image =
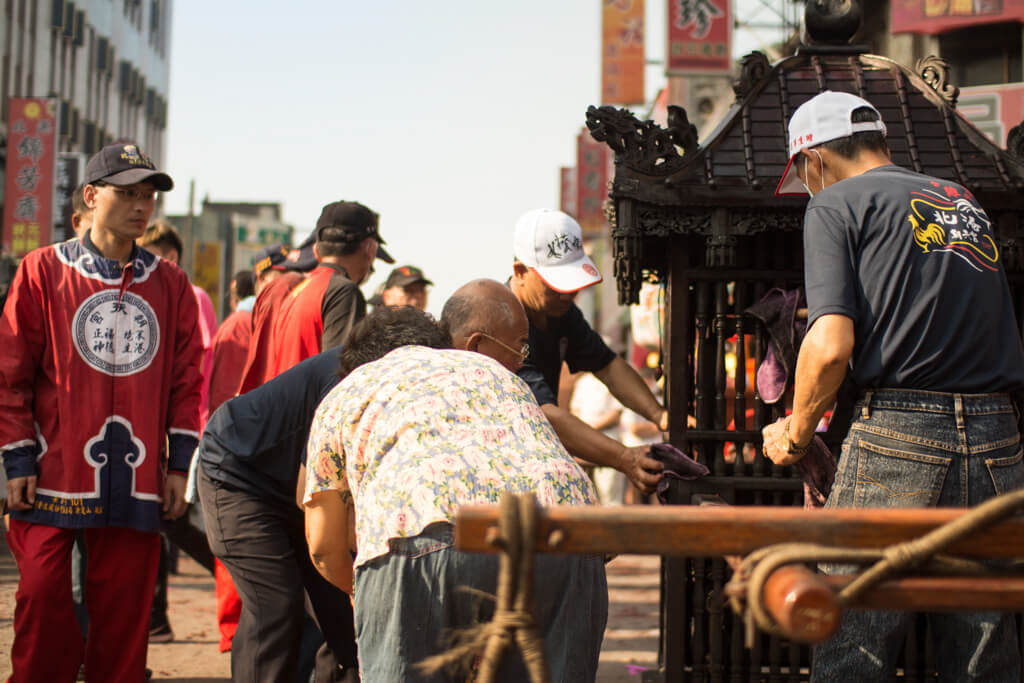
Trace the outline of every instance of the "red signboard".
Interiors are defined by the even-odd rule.
[[[958,112],[989,137],[995,144],[1005,148],[1010,129],[1024,121],[1024,83],[1010,83],[999,85],[967,87],[961,88],[957,106]]]
[[[51,241],[52,206],[54,201],[55,143],[57,127],[56,100],[47,98],[11,98],[7,155],[2,242],[4,251],[20,256]]]
[[[588,130],[583,129],[577,138],[577,187],[576,218],[585,233],[602,233],[605,222],[603,203],[607,196],[607,182],[609,178],[610,150],[606,145],[593,139]]]
[[[606,104],[639,104],[645,102],[644,89],[645,52],[644,47],[644,0],[603,0],[602,25],[602,102]]]
[[[577,213],[577,202],[576,167],[560,167],[560,210],[569,215],[575,217]]]
[[[667,20],[667,73],[671,75],[694,73],[730,73],[732,64],[731,55],[731,44],[732,22],[730,0],[667,0],[668,15]]]
[[[913,33],[936,34],[969,26],[1000,22],[1024,21],[1024,0],[893,0],[891,10],[891,33]]]

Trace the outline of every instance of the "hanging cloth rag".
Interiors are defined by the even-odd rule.
[[[757,370],[756,385],[760,397],[766,404],[773,404],[780,400],[795,375],[797,352],[806,332],[806,320],[798,320],[796,314],[798,309],[806,306],[803,288],[784,290],[774,287],[766,293],[759,302],[746,309],[746,313],[761,321],[768,332],[770,343],[764,359]]]
[[[836,463],[832,453],[825,443],[819,436],[815,435],[804,456],[795,465],[803,480],[804,488],[804,509],[813,509],[823,507],[834,482],[836,471]]]
[[[668,443],[657,443],[652,445],[649,451],[650,457],[664,464],[664,474],[657,486],[656,493],[661,503],[668,503],[668,494],[671,479],[682,480],[694,480],[702,478],[709,474],[708,467],[694,460],[674,446]]]

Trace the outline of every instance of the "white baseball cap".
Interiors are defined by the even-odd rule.
[[[553,290],[564,293],[574,292],[602,281],[602,277],[592,260],[584,253],[581,227],[572,217],[560,211],[547,209],[534,209],[523,214],[516,223],[514,242],[514,255],[517,260],[534,269],[547,285]]]
[[[789,161],[775,193],[777,195],[808,195],[797,173],[794,162],[800,151],[834,140],[850,136],[857,132],[878,131],[885,135],[886,128],[879,115],[879,120],[853,123],[851,119],[854,110],[866,107],[878,113],[874,106],[862,98],[845,92],[826,91],[817,95],[800,106],[791,117],[788,127]]]

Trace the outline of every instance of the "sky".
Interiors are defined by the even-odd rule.
[[[460,285],[479,276],[503,280],[511,273],[513,227],[518,216],[535,207],[559,208],[559,167],[575,165],[575,141],[589,105],[600,103],[600,0],[451,0],[431,3],[412,0],[315,1],[223,0],[208,2],[179,1],[174,4],[166,164],[180,189],[165,196],[167,214],[188,213],[188,181],[195,181],[196,211],[204,195],[213,201],[274,201],[282,203],[285,221],[295,226],[296,243],[310,232],[324,204],[341,199],[359,201],[380,214],[380,232],[397,263],[418,265],[433,282],[428,310],[438,315],[445,299]],[[654,62],[664,60],[665,0],[647,0],[647,57]],[[644,78],[649,101],[665,82],[662,65],[649,65]],[[740,55],[754,48],[763,35],[738,31],[733,52]],[[362,289],[368,298],[392,267],[377,261],[377,272]]]

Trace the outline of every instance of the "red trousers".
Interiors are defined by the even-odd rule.
[[[96,683],[135,683],[144,681],[150,614],[159,559],[160,534],[113,527],[84,529],[87,563],[85,593],[89,619],[88,635],[84,643],[74,612],[71,588],[70,561],[76,530],[11,520],[7,539],[20,573],[14,618],[14,640],[11,653],[12,673],[9,683],[74,683],[84,658],[86,680]]]
[[[219,651],[223,653],[231,650],[232,640],[237,629],[242,607],[242,603],[229,573],[219,559],[215,559],[215,579],[216,613],[220,636]]]

